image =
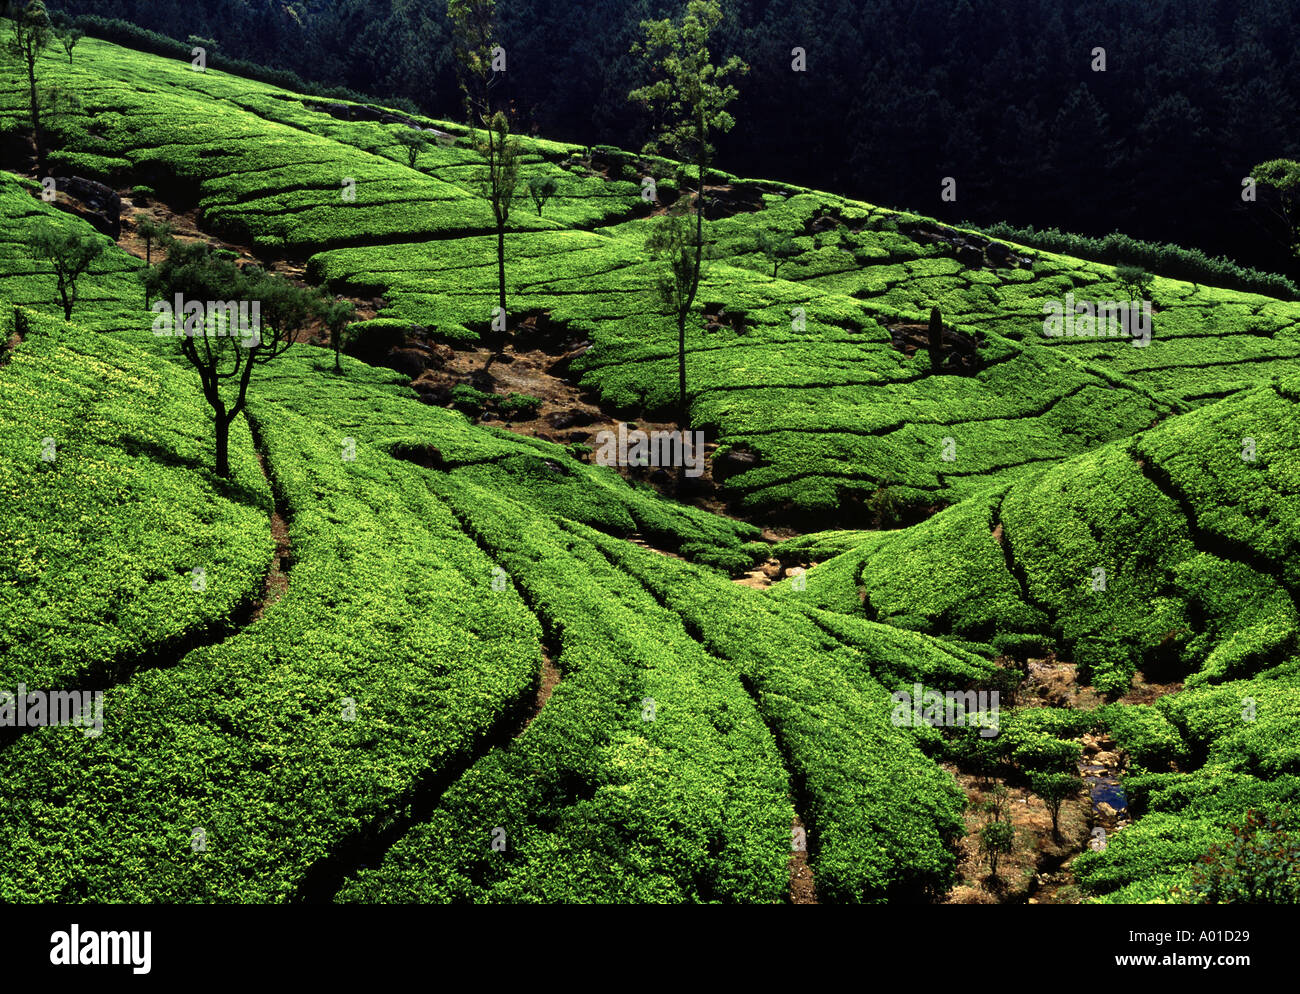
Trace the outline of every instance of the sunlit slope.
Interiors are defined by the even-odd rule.
[[[672,504],[552,445],[471,424],[460,414],[422,404],[400,376],[346,359],[341,377],[325,352],[298,346],[254,384],[250,410],[280,509],[289,522],[289,589],[260,615],[208,636],[200,621],[222,607],[223,585],[174,590],[194,564],[186,541],[228,555],[254,588],[269,565],[270,505],[248,434],[238,434],[236,483],[227,495],[207,471],[211,447],[193,373],[128,303],[137,289],[132,261],[114,249],[95,270],[95,295],[70,324],[36,313],[0,376],[0,400],[8,407],[4,457],[41,487],[79,482],[90,503],[75,527],[46,500],[24,508],[33,538],[31,575],[6,602],[2,624],[28,642],[80,626],[82,646],[126,644],[132,665],[113,668],[11,656],[6,673],[30,685],[104,690],[104,734],[94,737],[77,728],[33,728],[0,743],[0,774],[10,788],[0,812],[0,897],[16,901],[281,901],[331,896],[385,839],[419,838],[484,781],[498,786],[445,851],[421,851],[467,873],[420,899],[770,901],[784,896],[794,804],[804,807],[811,859],[829,900],[875,900],[941,892],[952,878],[961,801],[955,785],[889,717],[887,686],[917,676],[979,682],[992,671],[979,657],[885,625],[820,626],[714,574],[612,538],[637,531],[704,563],[744,559],[754,527]],[[474,877],[480,826],[533,797],[544,798],[555,821],[531,826],[509,821],[510,857],[501,886]],[[125,624],[130,611],[151,619],[185,593],[196,649],[159,657],[150,631]],[[14,240],[1,286],[52,310],[49,281]],[[517,740],[510,737],[533,706],[545,653],[565,672],[552,701]],[[80,417],[94,430],[62,447],[53,466],[37,466],[43,434]],[[0,205],[13,219],[56,212],[10,180]],[[408,895],[409,866],[389,860],[382,880],[356,882],[396,900]],[[45,554],[100,530],[109,547],[60,563]],[[126,508],[143,519],[134,535],[112,530],[130,486],[144,488]],[[75,569],[96,597],[49,596]],[[237,534],[188,520],[218,513],[244,515]],[[121,566],[148,538],[147,520],[161,535],[138,571]],[[558,845],[575,873],[561,892],[550,873]],[[188,500],[172,513],[145,501]]]
[[[1122,339],[1046,338],[1042,329],[1045,301],[1127,301],[1110,267],[1016,246],[974,253],[951,243],[955,233],[923,218],[796,188],[717,175],[715,197],[725,215],[712,227],[711,268],[688,340],[692,419],[729,447],[753,452],[724,479],[726,492],[745,509],[887,523],[898,508],[951,503],[973,494],[989,479],[1010,482],[1056,461],[1133,434],[1162,417],[1284,374],[1300,354],[1300,303],[1157,278],[1151,344],[1141,349]],[[406,125],[347,119],[342,106],[101,42],[86,41],[73,66],[48,58],[48,78],[80,95],[81,110],[64,110],[52,123],[57,167],[115,182],[147,183],[232,239],[316,255],[311,270],[337,287],[384,295],[391,315],[455,341],[474,337],[488,325],[495,300],[496,267],[490,213],[474,192],[474,156],[462,137],[431,144],[412,170],[393,135]],[[578,148],[525,138],[526,170],[555,177],[560,190],[539,217],[522,193],[511,212],[506,288],[513,314],[545,312],[594,344],[572,367],[603,399],[628,413],[667,410],[675,391],[675,330],[653,292],[656,276],[643,248],[650,225],[634,158],[607,154],[598,174]],[[926,320],[933,305],[977,352],[966,364],[933,374],[925,348],[910,356],[892,344],[890,330]],[[770,262],[754,249],[759,228],[790,235],[796,251],[773,278]],[[0,94],[0,127],[19,128],[22,93],[13,79]],[[420,119],[450,137],[464,129]],[[663,180],[669,167],[650,161],[646,168]]]
[[[1188,676],[1191,683],[1251,675],[1295,662],[1298,636],[1295,595],[1300,586],[1300,463],[1298,381],[1293,377],[1168,420],[1156,428],[973,498],[907,530],[869,535],[857,546],[808,572],[804,592],[782,583],[773,596],[811,603],[934,634],[983,643],[1004,651],[1055,650],[1106,689],[1123,689],[1136,668]]]

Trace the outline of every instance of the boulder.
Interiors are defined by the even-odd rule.
[[[56,190],[79,202],[84,210],[74,212],[86,219],[98,230],[116,240],[121,235],[121,198],[114,190],[102,183],[77,176],[69,177],[55,177]]]
[[[419,378],[426,368],[426,354],[417,349],[411,348],[397,348],[389,351],[381,364],[413,379]]]
[[[583,341],[565,353],[552,364],[549,371],[553,376],[564,378],[569,375],[572,362],[586,353],[592,346],[591,341]]]
[[[760,461],[759,455],[747,446],[742,444],[722,451],[714,456],[712,462],[712,474],[715,481],[720,483],[729,478],[745,472],[757,466]]]
[[[592,424],[594,419],[590,412],[580,409],[553,412],[545,417],[547,421],[554,429],[561,430],[577,426],[584,426]]]

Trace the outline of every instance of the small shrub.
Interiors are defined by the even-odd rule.
[[[540,398],[525,394],[510,393],[504,397],[498,398],[496,402],[496,410],[507,418],[529,419],[536,416],[537,411],[542,402]]]

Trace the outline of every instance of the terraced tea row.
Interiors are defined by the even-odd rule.
[[[346,462],[320,425],[260,401],[255,405],[276,483],[292,513],[291,537],[297,558],[289,591],[259,621],[215,647],[196,650],[172,668],[140,673],[105,693],[105,732],[93,740],[67,728],[40,729],[0,751],[6,794],[0,826],[0,892],[6,900],[279,901],[292,897],[316,864],[391,818],[429,781],[464,764],[483,740],[525,707],[539,678],[541,633],[531,612],[514,592],[494,590],[492,566],[440,502],[410,481],[415,469],[391,458]]]
[[[1287,510],[1296,501],[1294,379],[1276,387],[1263,387],[1167,422],[1127,443],[1114,443],[957,506],[909,530],[869,536],[859,547],[809,573],[804,594],[782,585],[773,594],[854,611],[844,588],[864,587],[867,616],[905,627],[989,644],[990,649],[1056,648],[1078,663],[1105,689],[1123,689],[1136,668],[1177,671],[1212,680],[1251,673],[1296,651],[1297,641],[1295,519]]]
[[[26,684],[32,691],[103,686],[237,624],[259,593],[271,558],[270,491],[260,472],[247,429],[237,433],[232,448],[232,480],[219,481],[208,471],[209,423],[201,398],[174,364],[130,346],[29,311],[19,311],[26,337],[0,373],[0,610],[0,689]]]
[[[475,153],[453,142],[465,129],[421,118],[393,125],[362,121],[341,123],[315,103],[274,87],[211,70],[197,73],[190,64],[135,52],[87,38],[72,66],[47,57],[41,67],[47,85],[71,96],[46,122],[54,148],[48,162],[55,170],[148,187],[180,206],[195,204],[210,229],[234,241],[299,251],[332,245],[416,237],[446,237],[491,230],[494,222],[486,203],[472,193]],[[559,168],[577,148],[527,139],[526,160],[535,173],[552,177],[559,186],[548,218],[523,208],[515,213],[513,229],[550,229],[624,215],[640,203],[635,183],[612,183]],[[21,129],[27,91],[20,76],[9,73],[0,87],[0,131]],[[435,142],[431,133],[419,168],[412,168],[396,136],[414,126],[437,130],[449,143]]]
[[[1114,443],[1009,486],[998,486],[907,530],[867,535],[852,549],[808,571],[799,591],[787,580],[770,591],[777,603],[802,603],[811,611],[870,618],[935,635],[948,644],[1023,657],[1053,651],[1079,665],[1080,679],[1118,695],[1139,667],[1150,679],[1185,679],[1187,689],[1149,705],[1104,707],[1082,720],[1111,733],[1138,773],[1124,778],[1137,819],[1101,853],[1088,853],[1073,864],[1091,892],[1122,902],[1168,898],[1175,886],[1190,894],[1194,865],[1215,845],[1227,842],[1250,808],[1283,811],[1300,785],[1300,739],[1295,730],[1300,698],[1300,617],[1296,606],[1295,539],[1297,382],[1293,377],[1182,415],[1127,442]],[[1005,734],[980,749],[1010,757]],[[799,543],[788,543],[777,555],[797,559]],[[1046,707],[1044,715],[1080,713]],[[1087,728],[1069,728],[1067,739]]]

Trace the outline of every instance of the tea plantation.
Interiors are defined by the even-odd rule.
[[[72,319],[65,320],[52,269],[31,248],[35,221],[94,236],[89,222],[47,202],[17,154],[0,171],[0,689],[103,689],[104,729],[0,727],[0,902],[781,902],[789,899],[793,824],[823,902],[941,901],[959,880],[968,781],[977,752],[1012,780],[1102,734],[1122,752],[1133,823],[1072,863],[1085,901],[1182,900],[1198,862],[1255,808],[1300,817],[1300,303],[1158,276],[1150,342],[1043,335],[1045,299],[1129,300],[1111,267],[949,229],[929,219],[791,186],[716,173],[707,275],[687,333],[690,422],[719,447],[712,455],[724,508],[678,503],[566,448],[421,401],[406,375],[300,343],[256,376],[232,432],[230,477],[212,472],[211,414],[174,340],[153,334],[136,256],[111,243],[82,279]],[[48,119],[49,167],[191,215],[208,238],[268,259],[298,261],[306,281],[379,306],[368,327],[411,327],[459,351],[486,343],[497,292],[496,235],[464,126],[395,114],[388,124],[356,109],[86,38],[71,61],[44,56],[43,79],[69,96]],[[516,204],[505,238],[509,306],[585,343],[566,373],[594,406],[625,421],[670,417],[676,389],[676,332],[644,243],[663,207],[640,196],[647,171],[671,199],[671,163],[524,137],[524,169],[557,182],[546,209]],[[895,723],[890,693],[916,685],[992,691],[1045,655],[1074,664],[1095,705],[1007,707],[997,737]],[[0,136],[12,150],[27,132],[25,76],[0,71]],[[761,592],[733,581],[771,557],[812,567]],[[937,306],[954,353],[939,369],[915,336]],[[414,124],[437,136],[411,165],[396,136]],[[1141,677],[1179,685],[1154,701],[1119,701]],[[763,230],[792,239],[777,276],[757,240]],[[269,595],[274,559],[288,587]]]

